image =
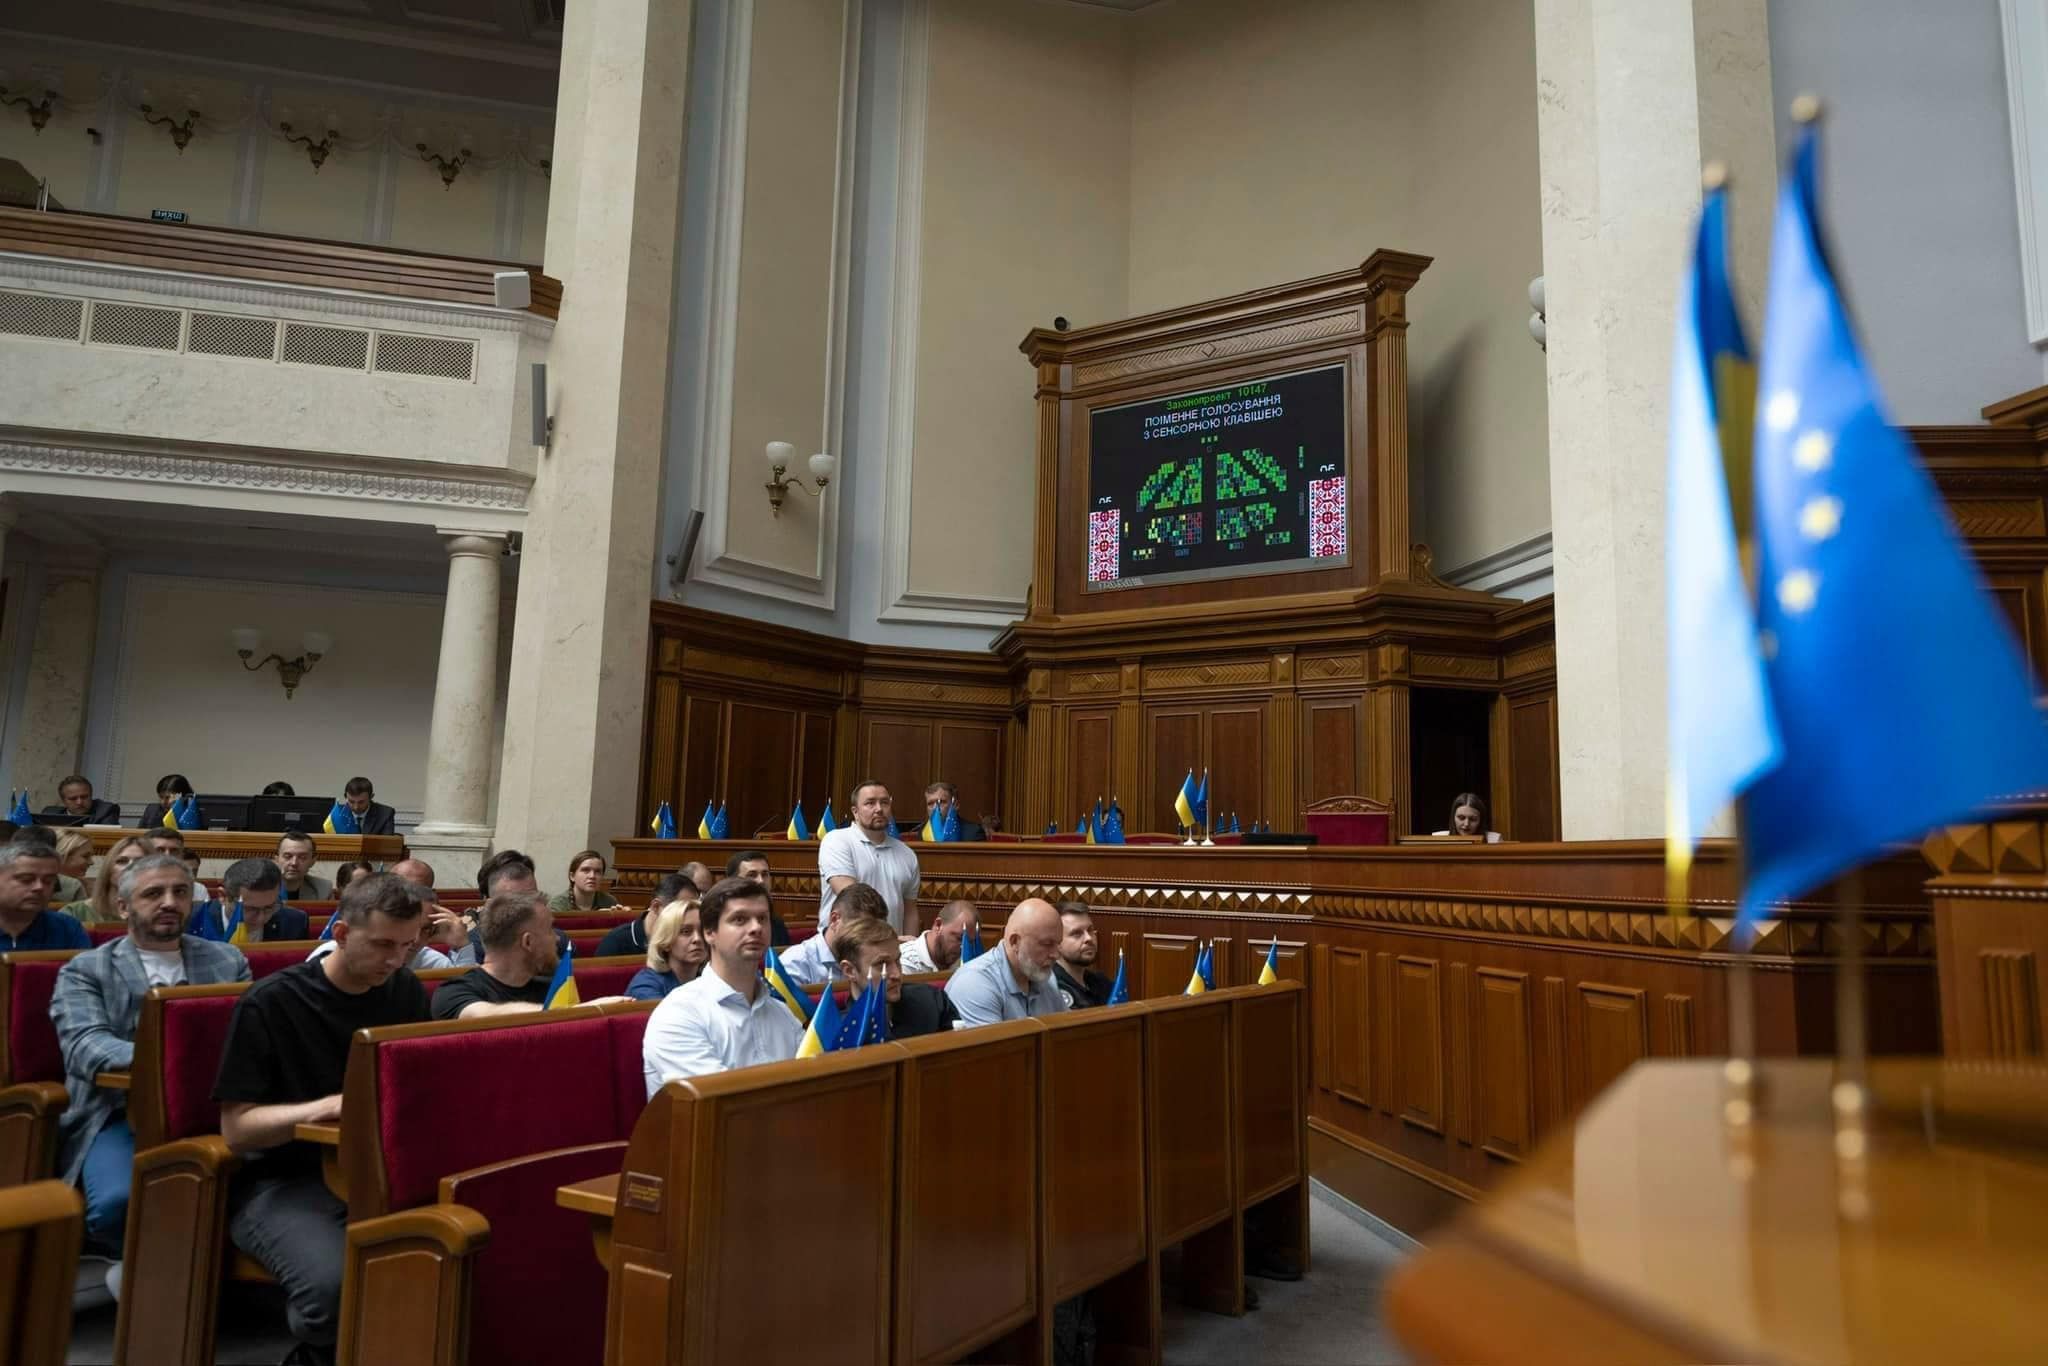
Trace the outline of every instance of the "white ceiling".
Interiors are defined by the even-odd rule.
[[[7,539],[11,547],[17,538],[36,541],[46,555],[63,558],[77,555],[182,558],[205,564],[260,564],[269,559],[325,563],[339,569],[438,573],[446,567],[446,555],[431,527],[196,507],[168,502],[144,503],[9,492],[8,503],[20,513]]]

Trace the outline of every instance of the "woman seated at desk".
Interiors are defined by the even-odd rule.
[[[1451,809],[1450,828],[1433,832],[1434,836],[1456,835],[1469,837],[1484,834],[1486,843],[1498,843],[1501,839],[1499,833],[1489,829],[1486,803],[1479,794],[1467,792],[1456,795]]]

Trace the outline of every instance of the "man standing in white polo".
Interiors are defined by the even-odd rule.
[[[823,933],[832,905],[839,891],[857,881],[868,884],[880,894],[887,908],[887,919],[899,935],[915,935],[919,928],[918,894],[921,876],[916,852],[890,834],[892,800],[887,787],[875,780],[864,780],[853,789],[850,824],[826,834],[819,845],[821,901],[818,918],[819,932]]]

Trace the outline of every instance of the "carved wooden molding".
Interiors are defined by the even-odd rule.
[[[1251,662],[1159,665],[1146,667],[1143,672],[1144,686],[1147,690],[1204,687],[1226,687],[1269,683],[1271,679],[1270,661],[1260,660]]]
[[[1271,328],[1075,367],[1074,380],[1076,388],[1202,361],[1234,359],[1289,349],[1307,343],[1363,333],[1366,325],[1362,309],[1357,307]]]
[[[2048,881],[2041,881],[2048,868],[2043,850],[2048,850],[2047,812],[2029,812],[2015,816],[1948,826],[1930,833],[1922,842],[1921,854],[1943,880],[1956,880],[1941,888],[1942,895],[1972,895],[2048,899]],[[2035,885],[2006,883],[2007,878],[2035,879]],[[1985,879],[1983,885],[1973,885],[1971,879]]]
[[[1364,678],[1365,664],[1363,657],[1357,654],[1343,655],[1309,657],[1299,661],[1297,671],[1301,681],[1320,681]]]
[[[1415,653],[1410,660],[1410,675],[1427,675],[1493,683],[1499,678],[1500,666],[1493,658],[1448,655],[1435,653]]]
[[[1327,797],[1302,807],[1302,815],[1331,813],[1348,814],[1390,814],[1392,810],[1391,804],[1370,797],[1347,795]]]
[[[930,683],[896,679],[864,679],[861,684],[860,695],[863,701],[899,700],[913,702],[1007,707],[1011,701],[1011,693],[1007,687],[970,684]]]

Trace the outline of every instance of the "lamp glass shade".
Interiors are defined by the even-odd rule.
[[[230,635],[234,649],[239,653],[254,653],[261,650],[263,638],[261,631],[255,628],[231,628]]]
[[[795,445],[785,441],[769,441],[765,447],[765,455],[768,463],[775,468],[786,469],[794,459]]]
[[[325,632],[309,631],[303,635],[302,642],[304,650],[308,655],[324,655],[332,652],[333,638]]]
[[[812,455],[808,458],[808,467],[813,477],[821,484],[830,480],[836,470],[837,458],[832,454],[820,452]]]

